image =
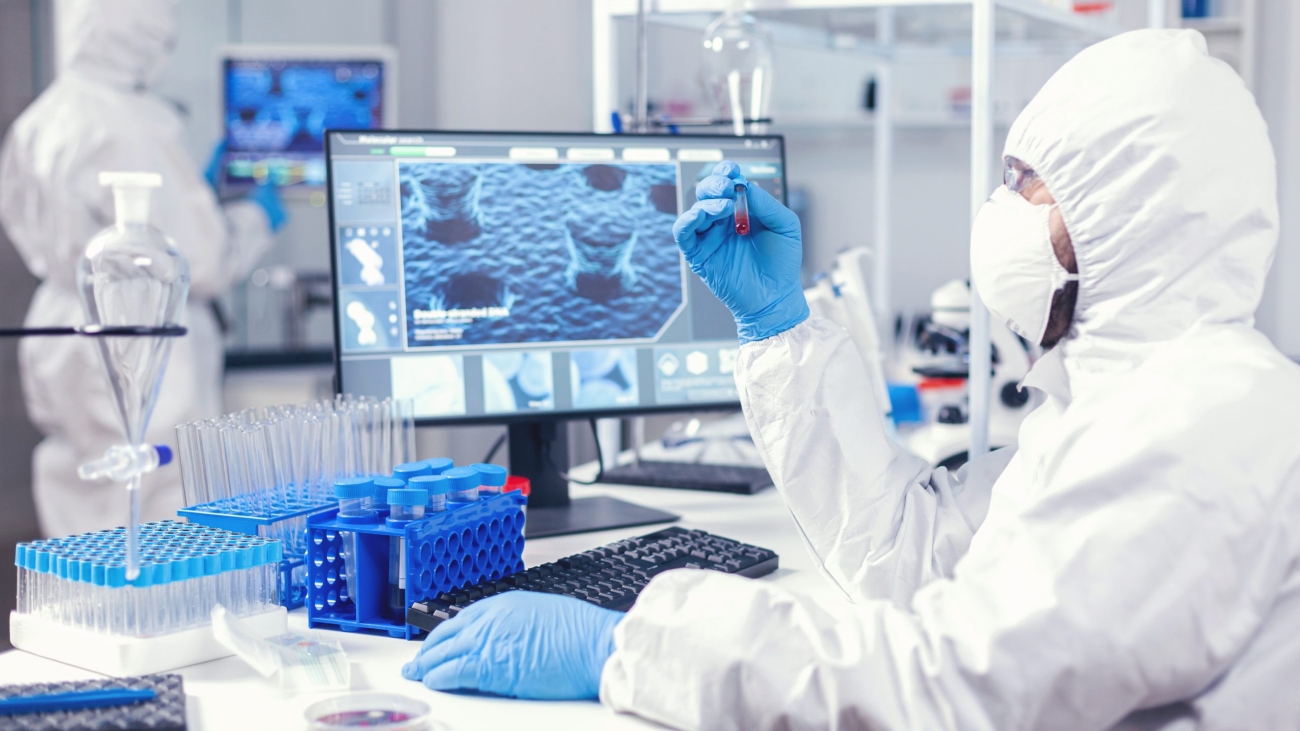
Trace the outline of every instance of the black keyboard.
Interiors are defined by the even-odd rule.
[[[671,527],[643,536],[626,539],[504,577],[444,593],[433,599],[412,604],[407,613],[407,623],[428,631],[457,614],[469,605],[485,597],[517,589],[568,595],[614,610],[625,611],[632,606],[640,592],[655,575],[671,569],[690,568],[718,571],[752,578],[769,574],[778,567],[779,558],[775,552],[697,530]]]
[[[759,467],[678,462],[643,461],[624,465],[604,471],[599,478],[600,482],[643,486],[660,487],[746,494],[753,494],[772,485],[773,481],[766,469]]]

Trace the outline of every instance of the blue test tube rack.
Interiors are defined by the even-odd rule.
[[[284,551],[280,562],[279,605],[292,609],[304,606],[307,598],[307,584],[305,523],[308,516],[337,507],[335,500],[325,499],[316,501],[304,499],[276,500],[270,490],[264,493],[247,494],[180,509],[177,513],[192,523],[262,538],[277,537],[284,541]],[[293,531],[292,521],[300,521],[302,526]]]
[[[397,612],[390,606],[389,581],[390,537],[405,539],[406,606],[459,588],[524,570],[523,560],[524,497],[516,491],[458,504],[396,528],[385,523],[386,510],[379,510],[377,518],[364,523],[338,519],[336,509],[309,516],[307,566],[309,575],[307,604],[309,627],[384,634],[397,638],[413,639],[423,631],[405,622],[405,608]],[[356,597],[347,594],[340,532],[355,532],[356,556],[352,557]]]

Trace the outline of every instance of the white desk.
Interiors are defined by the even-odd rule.
[[[352,689],[400,693],[421,699],[431,706],[434,718],[453,731],[498,728],[567,731],[590,728],[613,729],[660,728],[630,716],[616,715],[595,702],[540,702],[438,693],[400,677],[400,666],[414,657],[418,643],[384,637],[330,632],[331,637],[340,639],[352,665]],[[780,497],[773,488],[754,496],[641,488],[574,485],[571,492],[574,498],[605,493],[682,515],[678,525],[704,530],[774,550],[780,555],[781,569],[760,581],[773,581],[799,592],[834,595],[834,590],[816,571]],[[189,728],[193,731],[283,729],[304,728],[303,709],[327,694],[285,695],[272,688],[240,660],[232,657],[180,669],[188,699]],[[0,685],[98,677],[94,673],[15,650],[0,654]],[[532,566],[626,537],[652,532],[662,526],[643,527],[532,540],[525,547],[525,564]],[[290,627],[296,631],[306,630],[306,613],[302,608],[289,614]]]

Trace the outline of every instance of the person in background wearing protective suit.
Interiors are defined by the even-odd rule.
[[[955,473],[931,468],[888,440],[847,332],[809,315],[800,288],[800,224],[795,216],[756,186],[747,189],[754,233],[734,235],[732,186],[746,181],[725,161],[697,189],[700,200],[674,228],[687,263],[734,312],[743,342],[735,378],[754,440],[818,562],[852,601],[820,604],[767,583],[704,571],[671,571],[654,578],[625,617],[565,596],[513,592],[479,602],[435,629],[403,674],[438,689],[473,688],[522,697],[596,697],[614,709],[685,729],[1300,729],[1300,540],[1300,440],[1296,436],[1300,371],[1252,327],[1278,234],[1275,164],[1263,118],[1233,69],[1207,55],[1204,37],[1193,31],[1137,31],[1091,46],[1059,70],[1021,114],[1008,135],[1006,180],[976,217],[970,250],[973,281],[991,310],[1048,350],[1024,380],[1047,396],[1021,427],[1018,446],[977,458]]]
[[[32,273],[42,281],[25,317],[28,327],[75,325],[85,320],[75,283],[76,262],[92,235],[114,222],[112,191],[98,184],[100,171],[147,171],[161,174],[164,186],[152,195],[151,222],[173,239],[190,264],[191,285],[182,323],[190,332],[175,341],[146,439],[174,446],[174,425],[221,414],[223,344],[211,301],[250,269],[271,242],[272,229],[282,223],[285,215],[269,188],[251,200],[222,205],[182,146],[182,125],[172,105],[147,91],[170,59],[176,31],[172,0],[58,0],[55,7],[58,72],[55,80],[14,123],[0,153],[0,221]],[[122,525],[126,519],[126,500],[121,484],[82,482],[75,470],[123,439],[119,418],[95,344],[85,338],[29,338],[20,343],[21,374],[29,418],[46,435],[33,456],[33,491],[43,534],[59,536]],[[183,501],[177,471],[169,468],[143,477],[140,514],[143,520],[174,518]]]

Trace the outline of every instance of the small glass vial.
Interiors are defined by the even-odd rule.
[[[472,467],[459,467],[447,471],[443,475],[448,481],[450,488],[448,495],[448,500],[453,503],[464,503],[477,501],[479,496],[480,476],[478,470]]]
[[[428,511],[433,512],[447,511],[447,495],[451,488],[449,481],[441,475],[426,475],[412,478],[408,484],[410,488],[424,489],[429,495],[429,504]]]
[[[413,462],[397,465],[393,470],[393,477],[401,480],[405,483],[409,483],[410,478],[433,474],[427,462]]]
[[[479,472],[480,480],[479,493],[481,497],[486,497],[499,494],[506,483],[509,474],[506,469],[497,465],[488,463],[477,463],[470,466]]]

